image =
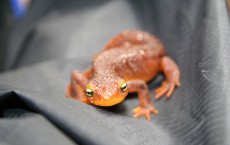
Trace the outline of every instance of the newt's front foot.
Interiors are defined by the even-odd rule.
[[[140,106],[133,109],[134,115],[132,115],[136,118],[140,117],[141,115],[145,116],[146,119],[149,120],[152,118],[150,116],[152,112],[153,114],[157,115],[158,114],[158,110],[156,109],[151,105],[147,107],[140,107]]]

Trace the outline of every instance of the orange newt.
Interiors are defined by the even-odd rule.
[[[120,33],[111,40],[109,42],[100,53],[95,56],[91,67],[84,72],[73,71],[71,75],[71,81],[66,90],[67,97],[82,102],[99,106],[111,106],[119,103],[125,99],[128,93],[137,93],[140,102],[139,106],[133,109],[134,115],[135,118],[144,115],[149,121],[151,113],[158,114],[158,110],[154,108],[153,104],[150,98],[150,94],[146,83],[153,79],[159,72],[163,72],[166,77],[161,86],[155,90],[155,98],[158,99],[165,95],[169,98],[176,87],[180,86],[180,72],[175,62],[169,57],[165,55],[165,50],[164,46],[160,40],[146,32],[135,30],[129,30]]]

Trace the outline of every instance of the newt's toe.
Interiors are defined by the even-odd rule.
[[[180,84],[179,79],[178,81],[172,82],[170,82],[164,81],[161,86],[154,91],[155,95],[155,99],[159,99],[165,95],[166,95],[167,98],[170,98],[173,93],[175,89],[175,88],[180,86]]]

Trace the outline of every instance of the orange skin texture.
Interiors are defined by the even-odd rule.
[[[103,50],[96,55],[93,59],[92,66],[82,73],[76,71],[72,71],[71,80],[66,90],[66,96],[78,101],[99,106],[111,106],[119,103],[124,100],[129,93],[137,93],[139,99],[140,105],[133,109],[134,117],[145,116],[147,120],[151,120],[151,113],[158,114],[158,110],[154,108],[153,104],[151,100],[149,91],[146,83],[153,79],[158,73],[163,72],[166,78],[160,87],[155,90],[155,99],[158,99],[165,95],[169,98],[174,91],[175,88],[180,86],[180,72],[175,62],[165,54],[165,48],[162,42],[157,38],[149,33],[137,30],[130,30],[122,32],[110,40]],[[92,96],[87,95],[86,90],[89,90],[93,92]],[[122,91],[122,85],[127,85],[126,89]]]

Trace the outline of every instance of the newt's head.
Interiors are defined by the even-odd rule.
[[[88,99],[92,104],[99,106],[111,106],[119,103],[123,101],[127,95],[128,93],[128,89],[125,80],[118,78],[104,77],[103,79],[99,78],[95,79],[93,79],[86,85],[85,92]]]

